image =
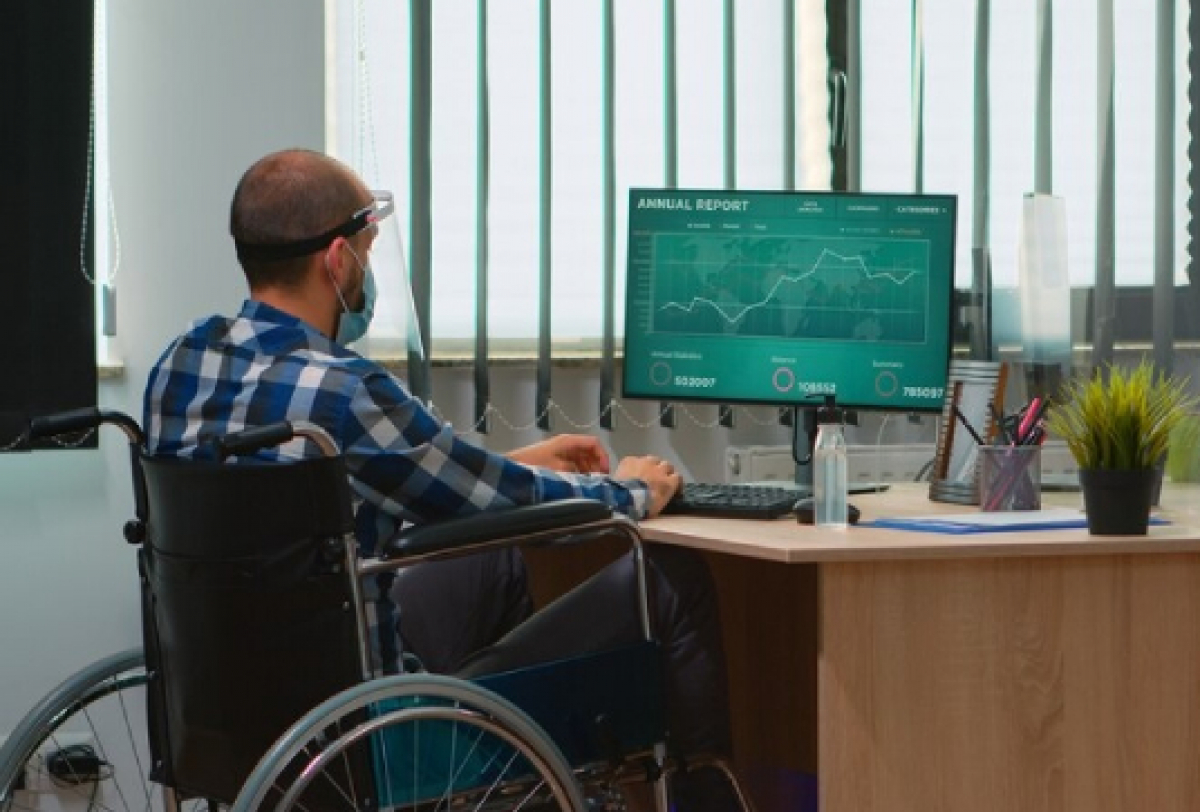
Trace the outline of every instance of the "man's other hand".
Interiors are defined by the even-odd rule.
[[[611,468],[608,454],[598,439],[588,435],[563,434],[552,437],[544,441],[508,453],[509,458],[524,465],[547,468],[555,471],[572,473],[607,474]]]
[[[650,490],[650,501],[647,518],[657,516],[682,486],[682,478],[670,462],[654,456],[641,456],[622,459],[614,475],[617,480],[639,479],[645,482]]]

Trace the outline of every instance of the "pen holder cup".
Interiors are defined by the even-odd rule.
[[[980,448],[978,457],[981,510],[986,511],[1006,511],[1037,510],[1041,509],[1041,447],[1037,445],[1018,446],[988,446]]]

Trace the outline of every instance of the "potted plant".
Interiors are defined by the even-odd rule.
[[[1198,400],[1188,392],[1186,380],[1155,371],[1152,364],[1144,360],[1129,371],[1113,365],[1098,371],[1089,379],[1076,379],[1065,384],[1060,401],[1047,413],[1046,428],[1066,442],[1078,466],[1090,533],[1101,535],[1144,535],[1147,531],[1154,488],[1174,430]]]

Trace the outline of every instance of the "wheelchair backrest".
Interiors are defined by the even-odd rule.
[[[289,462],[239,462],[235,464],[142,456],[140,460],[147,498],[146,535],[140,559],[147,659],[152,675],[150,695],[151,738],[155,779],[190,795],[231,802],[256,762],[292,723],[329,696],[363,679],[355,604],[345,560],[344,538],[353,530],[350,496],[342,459],[335,457]]]

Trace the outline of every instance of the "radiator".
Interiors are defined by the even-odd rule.
[[[936,447],[930,444],[850,445],[848,455],[850,482],[896,482],[915,481],[919,475],[927,478]],[[726,449],[726,480],[734,483],[789,482],[794,481],[795,469],[790,446],[736,446]],[[1078,468],[1063,442],[1048,442],[1042,448],[1042,474],[1073,474]]]

